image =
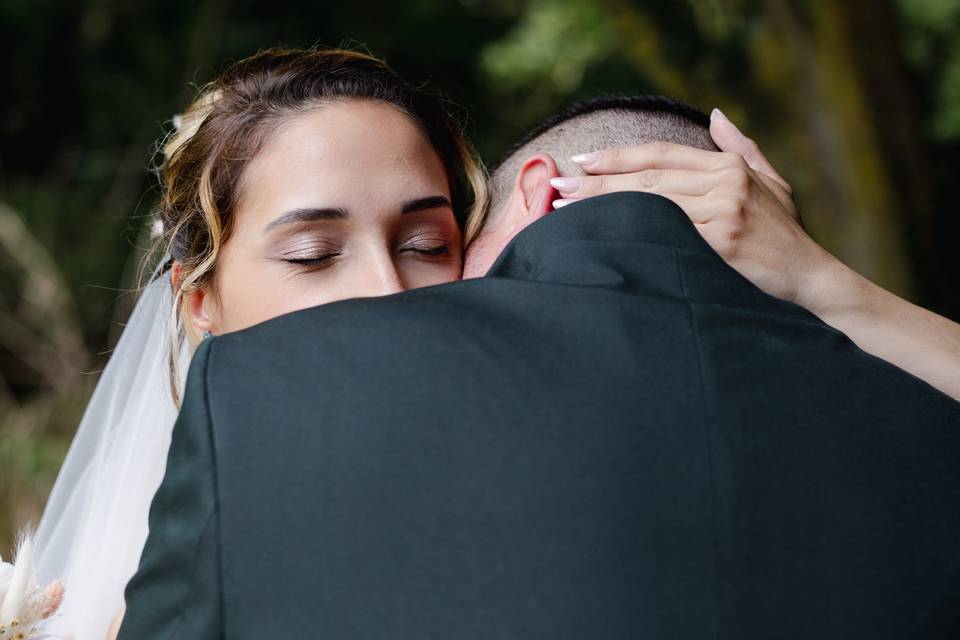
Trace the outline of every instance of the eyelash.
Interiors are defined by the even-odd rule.
[[[407,252],[412,251],[426,258],[439,258],[448,256],[450,253],[450,246],[446,237],[434,231],[424,230],[409,237],[405,245],[400,248],[400,252]]]
[[[287,258],[283,261],[297,266],[308,267],[320,267],[327,266],[342,253],[332,253],[308,258]],[[444,257],[450,255],[450,249],[449,245],[441,245],[443,246],[433,247],[428,249],[406,248],[400,251],[412,251],[427,257]]]
[[[336,257],[341,255],[340,253],[331,253],[309,258],[287,258],[283,260],[286,262],[297,266],[312,267],[328,266]]]
[[[404,249],[404,251],[413,251],[419,254],[431,257],[437,257],[449,255],[450,252],[449,245],[441,245],[443,246],[434,247],[427,249],[422,249],[412,248]]]

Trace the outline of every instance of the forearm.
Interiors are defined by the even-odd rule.
[[[917,306],[885,290],[838,261],[834,261],[825,267],[812,286],[815,290],[807,302],[800,303],[831,326],[843,332],[863,350],[912,374],[955,399],[960,400],[960,324]]]

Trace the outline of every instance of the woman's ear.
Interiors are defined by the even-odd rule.
[[[193,287],[188,291],[183,292],[183,304],[184,320],[194,329],[196,334],[200,335],[207,331],[213,331],[214,320],[211,306],[214,302],[211,296],[211,292],[205,287]],[[171,284],[175,292],[180,287],[183,280],[183,269],[181,263],[174,261],[170,272]]]
[[[174,292],[175,292],[179,289],[183,274],[182,264],[178,261],[174,259],[170,271],[171,285]]]
[[[209,308],[213,302],[212,297],[212,293],[206,288],[194,288],[190,291],[184,293],[184,304],[183,308],[188,320],[196,331],[196,333],[201,335],[207,331],[213,332],[213,326],[214,322]]]

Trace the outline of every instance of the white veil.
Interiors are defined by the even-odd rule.
[[[168,272],[156,275],[142,293],[96,387],[57,478],[36,533],[35,546],[37,576],[41,584],[63,577],[67,591],[59,612],[45,629],[45,633],[74,640],[103,640],[122,605],[125,585],[135,572],[147,537],[149,505],[163,477],[170,439],[177,413],[170,391],[168,358],[170,347],[168,323],[172,312],[173,296]],[[183,344],[180,355],[180,372],[185,372],[189,348]]]

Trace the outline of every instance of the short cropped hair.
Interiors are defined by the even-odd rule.
[[[491,184],[490,213],[494,213],[504,206],[512,191],[517,174],[524,161],[535,154],[544,153],[553,157],[562,176],[584,175],[584,171],[569,158],[573,155],[602,149],[638,145],[656,141],[665,141],[717,152],[709,132],[709,117],[697,108],[662,96],[641,95],[637,96],[609,96],[576,103],[549,118],[525,135],[508,153],[492,175]]]

